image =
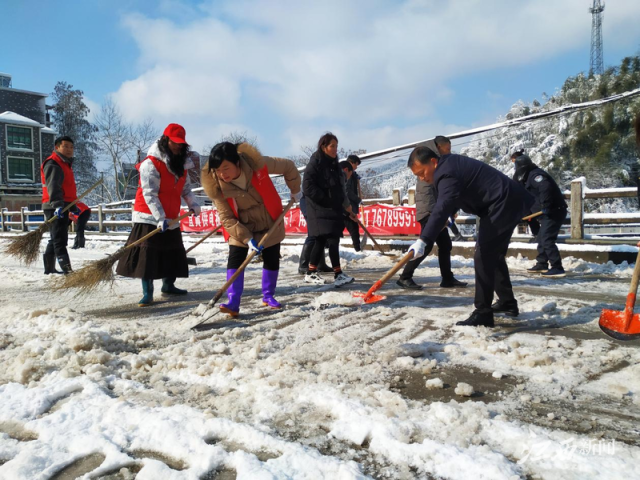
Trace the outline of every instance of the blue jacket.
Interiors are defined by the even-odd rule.
[[[484,228],[489,227],[497,236],[513,229],[529,213],[535,199],[519,184],[497,170],[477,160],[462,155],[450,154],[441,157],[434,174],[433,183],[437,192],[437,201],[431,213],[429,220],[420,236],[426,243],[433,242],[447,223],[449,217],[459,209],[480,217]]]

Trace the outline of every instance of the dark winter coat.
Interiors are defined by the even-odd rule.
[[[355,213],[357,212],[361,201],[359,194],[358,187],[359,175],[354,171],[351,176],[346,183],[346,187],[347,195],[353,211]]]
[[[66,206],[69,202],[65,202],[63,198],[63,184],[65,179],[65,175],[62,168],[54,161],[48,160],[52,157],[49,157],[44,164],[43,169],[45,181],[45,185],[49,194],[49,202],[43,203],[42,208],[45,209],[54,209]],[[68,158],[57,152],[58,157],[68,164],[73,165],[73,158]]]
[[[521,185],[515,182],[499,171],[477,160],[462,155],[450,154],[441,157],[435,170],[433,181],[437,194],[437,200],[427,224],[421,234],[421,238],[428,243],[433,243],[447,223],[449,217],[460,209],[480,217],[482,224],[497,236],[511,230],[528,214],[535,200]]]
[[[306,201],[306,215],[308,232],[308,236],[320,236],[324,235],[341,237],[345,227],[343,214],[344,210],[350,206],[346,191],[346,185],[344,173],[339,167],[337,158],[332,158],[317,150],[312,156],[304,171],[303,180],[303,191]]]
[[[563,195],[555,180],[546,172],[533,164],[529,169],[518,176],[518,180],[522,183],[527,191],[534,196],[536,200],[532,208],[532,213],[540,211],[544,209],[548,211],[568,208]]]
[[[415,198],[416,206],[416,220],[419,222],[429,216],[436,204],[437,196],[435,186],[419,179],[416,184]]]

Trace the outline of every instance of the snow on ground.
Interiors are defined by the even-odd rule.
[[[441,290],[437,259],[430,257],[418,271],[415,279],[426,287],[420,292],[399,290],[392,280],[381,289],[387,300],[365,306],[350,293],[367,290],[396,260],[373,252],[342,251],[344,267],[357,281],[341,289],[305,285],[297,272],[299,246],[284,246],[277,298],[285,304],[284,310],[265,310],[260,301],[260,264],[249,265],[240,317],[233,319],[214,314],[197,332],[190,329],[225,278],[226,246],[216,241],[204,243],[189,254],[199,262],[188,279],[178,279],[177,286],[189,289],[187,297],[165,299],[158,295],[152,308],[136,307],[142,291],[137,280],[118,278],[114,285],[85,298],[49,291],[56,278],[43,276],[40,264],[28,267],[5,255],[0,258],[2,311],[0,329],[0,479],[86,478],[136,479],[279,479],[440,478],[463,479],[602,479],[635,478],[640,467],[640,379],[638,342],[618,343],[601,334],[597,324],[602,307],[622,310],[633,265],[597,265],[567,257],[565,267],[573,273],[565,279],[550,280],[525,274],[530,261],[512,257],[508,261],[522,314],[517,319],[497,318],[496,329],[454,327],[472,311],[473,288]],[[125,239],[113,236],[109,242],[89,237],[86,250],[70,250],[74,267],[114,252]],[[455,277],[473,283],[473,260],[454,256]]]

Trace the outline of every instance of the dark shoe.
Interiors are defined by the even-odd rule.
[[[503,314],[510,317],[517,317],[519,314],[519,309],[517,303],[513,304],[506,303],[502,303],[498,301],[494,303],[491,307],[495,315],[496,314]]]
[[[154,293],[153,279],[142,279],[141,281],[142,283],[143,295],[142,299],[138,303],[138,307],[145,307],[150,306],[153,302],[153,291]]]
[[[440,284],[441,289],[442,288],[454,288],[465,287],[468,285],[466,282],[462,282],[454,278],[450,278],[452,279],[443,279]]]
[[[63,272],[56,270],[55,265],[56,259],[54,254],[43,254],[44,270],[44,275],[55,274],[62,274]]]
[[[465,241],[465,239],[462,235],[462,234],[459,233],[455,235],[452,240],[458,242]]]
[[[407,279],[403,279],[401,278],[396,282],[396,286],[397,285],[404,289],[421,290],[423,287],[420,285],[416,284],[412,278]]]
[[[475,310],[470,316],[467,320],[458,322],[457,321],[456,325],[461,326],[476,326],[494,327],[494,320],[492,312],[482,313],[477,310]]]
[[[298,272],[299,274],[303,275],[307,273],[311,252],[313,248],[313,244],[309,244],[305,243],[302,248],[300,255],[300,259],[299,263]]]
[[[542,277],[557,278],[561,278],[566,276],[566,274],[565,270],[561,267],[553,267],[541,275]]]
[[[528,273],[544,273],[548,271],[549,270],[547,265],[545,264],[537,264],[532,267],[528,269],[527,270]]]
[[[175,277],[167,278],[163,278],[163,284],[161,290],[162,294],[167,295],[185,295],[189,292],[186,290],[177,288],[174,284],[176,279]]]
[[[70,264],[70,260],[68,254],[63,254],[57,258],[59,264],[61,268],[63,274],[69,274],[73,272],[72,268]]]

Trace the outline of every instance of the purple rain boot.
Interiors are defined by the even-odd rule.
[[[281,304],[273,297],[276,287],[278,276],[279,270],[271,270],[263,269],[262,274],[262,281],[263,305],[274,309],[278,309],[282,308]]]
[[[240,303],[244,287],[244,270],[230,286],[227,291],[228,302],[220,305],[220,311],[228,314],[233,317],[238,317],[239,311]],[[238,269],[227,269],[227,280],[229,280],[235,273]]]

